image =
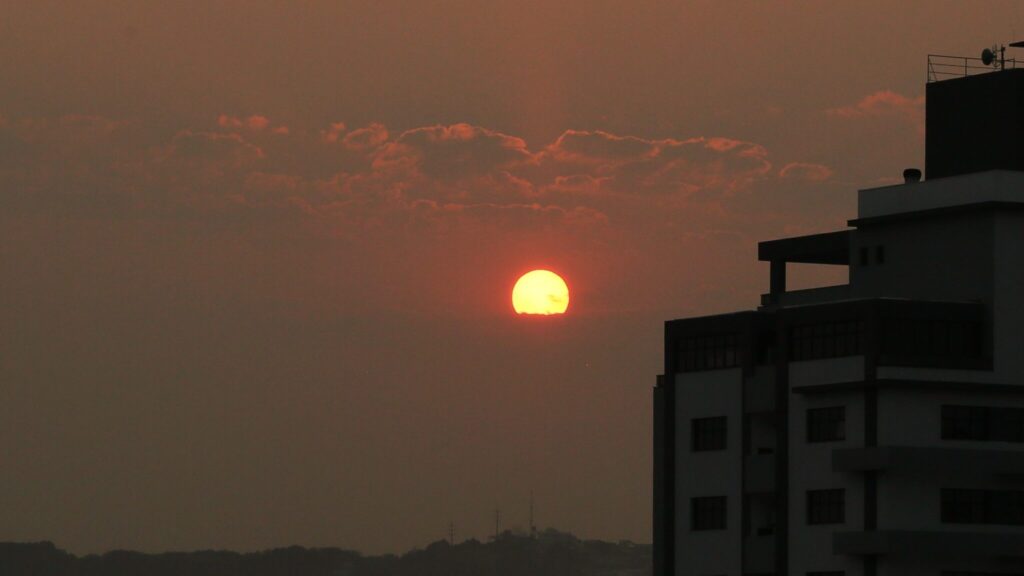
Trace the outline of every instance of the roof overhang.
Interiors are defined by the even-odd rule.
[[[849,261],[850,230],[787,238],[762,242],[758,243],[758,257],[760,261],[768,261],[819,264],[848,265]]]

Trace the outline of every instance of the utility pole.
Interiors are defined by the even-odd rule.
[[[450,520],[449,527],[449,543],[454,546],[455,542],[454,541],[455,531],[454,522]]]
[[[495,531],[494,540],[497,541],[500,535],[501,517],[500,509],[495,509]]]

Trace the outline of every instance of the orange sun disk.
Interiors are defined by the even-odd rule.
[[[543,315],[564,314],[568,308],[569,300],[569,292],[566,283],[559,275],[547,270],[533,270],[520,277],[512,290],[512,305],[517,314]]]

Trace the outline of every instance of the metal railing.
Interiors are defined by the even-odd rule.
[[[1012,58],[1001,60],[997,59],[987,66],[981,58],[931,54],[928,57],[927,83],[950,79],[990,73],[1004,69],[1011,69],[1016,68],[1016,60]]]

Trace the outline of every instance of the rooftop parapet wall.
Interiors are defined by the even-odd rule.
[[[955,176],[915,183],[859,190],[858,195],[858,220],[986,203],[1016,203],[1024,207],[1024,171],[993,170],[984,172]],[[851,224],[859,223],[855,219]]]

